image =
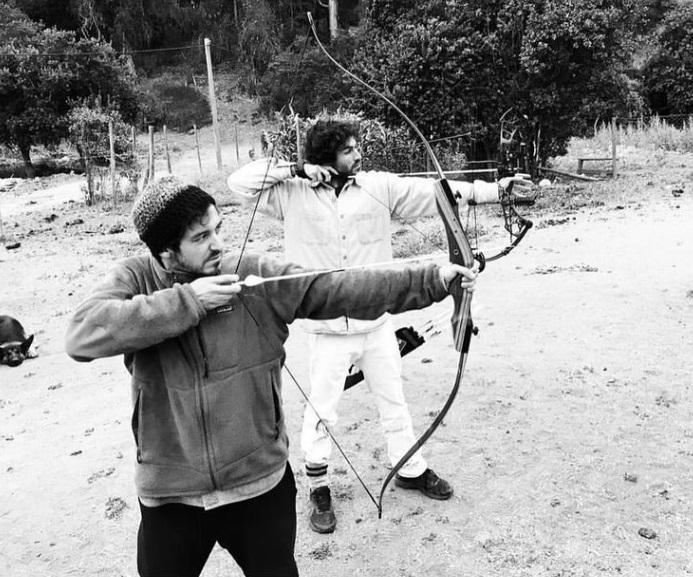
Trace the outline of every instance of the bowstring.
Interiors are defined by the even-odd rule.
[[[352,471],[370,499],[380,513],[380,506],[374,495],[369,489],[339,443],[325,420],[319,413],[306,392],[291,371],[285,361],[282,367],[290,377],[308,405],[318,418],[318,424],[321,425]],[[272,152],[267,161],[267,165],[256,201],[255,201],[247,229],[235,269],[237,275],[244,253],[250,238],[251,230],[258,212],[262,195],[267,189],[267,178],[275,158],[277,147],[275,142],[272,146]],[[312,30],[309,28],[296,66],[292,75],[293,79],[289,95],[288,103],[281,108],[280,115],[287,106],[291,109],[298,72],[304,56]],[[239,292],[239,300],[252,319],[265,340],[276,354],[277,351]],[[299,125],[296,130],[301,130]]]
[[[360,84],[366,87],[371,91],[375,92],[402,116],[424,144],[425,147],[440,177],[444,179],[444,174],[430,145],[427,140],[418,128],[400,108],[395,103],[349,71],[336,61],[326,50],[321,44],[317,35],[311,15],[309,13],[309,20],[311,24],[311,29],[318,43],[327,57],[341,70]],[[393,476],[418,448],[411,448],[405,455],[390,471],[381,487],[379,499],[377,505],[379,518],[382,518],[382,500],[385,489],[389,481]],[[437,416],[433,425],[429,427],[421,438],[424,442],[428,438],[435,428],[440,420]],[[460,373],[458,373],[458,379],[455,384],[455,390],[459,385],[459,377]],[[446,408],[452,399],[451,396],[446,403]],[[460,361],[461,365],[463,361],[461,357]],[[420,448],[419,440],[417,444]],[[445,198],[445,202],[449,201]]]
[[[256,201],[255,201],[247,229],[246,234],[242,243],[239,257],[235,272],[237,273],[250,237],[251,230],[257,214],[262,195],[266,188],[269,171],[276,157],[275,155],[277,147],[276,142],[272,144],[272,151],[270,156],[267,160],[267,165]],[[298,73],[301,64],[303,60],[310,36],[310,28],[307,33],[297,62],[292,74],[292,82],[290,86],[288,102],[280,109],[280,115],[287,107],[291,110]]]
[[[322,426],[325,431],[332,441],[355,475],[357,479],[375,506],[379,509],[379,504],[372,492],[371,492],[337,440],[327,423],[322,417],[315,407],[295,376],[286,363],[284,361],[283,368],[301,393],[310,409],[314,412],[318,419],[318,426]],[[257,327],[260,333],[271,349],[276,354],[281,354],[264,330],[262,330],[259,322],[248,305],[239,292],[238,296],[239,300]]]

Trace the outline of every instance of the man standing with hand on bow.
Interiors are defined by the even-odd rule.
[[[296,318],[328,319],[350,314],[362,320],[419,308],[443,300],[452,281],[471,291],[474,287],[476,272],[458,265],[422,266],[396,271],[351,271],[329,275],[261,255],[225,254],[220,234],[222,219],[214,199],[200,188],[166,176],[148,186],[134,203],[133,218],[136,230],[151,253],[128,258],[116,264],[70,318],[66,339],[66,352],[79,362],[123,354],[131,379],[133,405],[132,426],[137,448],[136,482],[141,514],[137,545],[137,565],[141,577],[199,576],[216,542],[229,552],[247,576],[297,577],[298,573],[294,553],[296,530],[295,482],[288,460],[288,440],[282,403],[281,376],[289,324]],[[250,287],[239,282],[247,276],[278,277],[296,275]]]
[[[385,172],[363,171],[358,141],[358,128],[355,124],[333,120],[320,120],[306,134],[305,163],[293,164],[265,158],[248,164],[229,175],[228,183],[231,190],[257,205],[258,210],[284,221],[285,256],[291,261],[313,268],[330,268],[366,265],[392,261],[391,220],[393,216],[407,220],[437,214],[433,179],[403,178]],[[301,440],[312,505],[309,522],[312,529],[323,534],[335,531],[336,521],[329,484],[328,467],[333,443],[320,420],[331,426],[337,422],[337,409],[348,369],[353,364],[363,371],[367,384],[374,395],[388,447],[388,457],[393,467],[416,440],[408,407],[403,392],[399,347],[389,315],[385,314],[373,320],[356,319],[346,316],[338,319],[300,322],[309,335],[311,395],[305,411]],[[430,469],[421,451],[417,451],[396,476],[395,484],[401,488],[419,490],[429,498],[448,500],[454,492],[452,486]],[[462,205],[499,202],[498,184],[478,181],[473,183],[450,181],[453,191]],[[529,184],[521,180],[519,189]]]

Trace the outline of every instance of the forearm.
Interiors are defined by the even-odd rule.
[[[471,183],[460,181],[450,181],[451,186],[459,203],[463,205],[486,204],[495,203],[499,203],[499,195],[498,184],[495,182],[489,182],[477,180]]]
[[[230,190],[236,194],[244,201],[255,206],[258,211],[283,221],[285,208],[289,202],[289,197],[291,190],[295,190],[301,181],[293,177],[297,174],[296,165],[285,161],[278,161],[274,159],[263,159],[245,165],[230,175],[227,181]]]
[[[158,291],[150,295],[125,296],[127,291],[115,288],[96,290],[94,294],[81,304],[69,322],[66,337],[66,353],[75,359],[83,361],[129,353],[156,345],[170,338],[175,338],[199,323],[206,313],[189,285],[176,285],[172,288]]]
[[[400,270],[355,270],[342,273],[317,276],[306,294],[297,316],[319,320],[343,316],[361,319],[375,319],[387,312],[394,314],[426,307],[445,298],[448,294],[440,274],[440,269],[434,265],[428,265]]]
[[[231,191],[247,199],[255,199],[257,195],[266,190],[271,189],[277,185],[295,176],[295,165],[285,161],[280,161],[274,158],[256,160],[247,164],[234,171],[227,179],[227,183]]]
[[[391,176],[388,181],[388,187],[391,196],[390,201],[394,209],[392,213],[402,218],[410,219],[438,214],[435,196],[435,180],[423,178],[399,178]],[[449,181],[449,183],[453,193],[458,202],[466,210],[467,205],[495,203],[499,202],[498,183],[478,180],[472,183],[464,181]]]

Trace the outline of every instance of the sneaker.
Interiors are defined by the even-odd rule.
[[[310,491],[310,500],[313,507],[309,517],[310,526],[315,532],[322,533],[330,533],[334,531],[336,527],[336,518],[332,507],[330,489],[325,486]]]
[[[406,478],[396,474],[395,481],[395,485],[401,488],[408,489],[419,490],[426,496],[433,499],[442,500],[448,500],[453,494],[453,489],[449,483],[436,475],[436,473],[429,468],[424,473],[417,477],[413,478]]]

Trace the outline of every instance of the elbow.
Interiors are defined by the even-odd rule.
[[[76,327],[69,327],[65,337],[64,345],[66,354],[75,361],[82,362],[88,362],[93,360],[98,357],[90,353],[90,348]]]
[[[239,179],[235,178],[234,173],[227,178],[227,186],[231,193],[232,193],[243,198],[247,194],[245,189]]]
[[[95,360],[94,358],[86,356],[83,356],[76,353],[67,353],[70,358],[78,362],[86,363]]]
[[[78,362],[89,362],[95,359],[95,357],[88,355],[86,351],[84,350],[68,337],[65,342],[65,351],[68,356],[74,360]]]

